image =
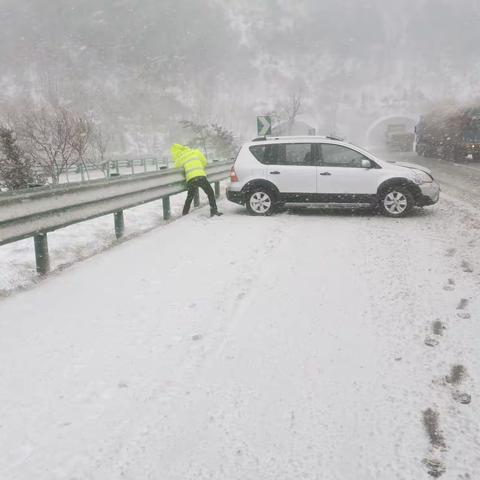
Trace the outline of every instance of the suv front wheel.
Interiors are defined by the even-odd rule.
[[[413,208],[415,204],[414,197],[408,189],[404,187],[391,187],[379,194],[379,203],[382,213],[391,217],[402,217],[407,215]]]
[[[258,187],[248,193],[246,201],[246,207],[250,214],[255,215],[268,215],[272,213],[274,206],[274,197],[270,190],[264,188]]]

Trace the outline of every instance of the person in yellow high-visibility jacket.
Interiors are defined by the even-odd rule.
[[[205,157],[199,149],[190,149],[189,147],[178,144],[173,144],[170,149],[175,167],[184,169],[188,190],[186,201],[183,210],[183,216],[189,213],[190,207],[198,187],[202,188],[207,195],[209,200],[211,217],[223,215],[218,210],[214,192],[207,178],[205,169],[207,162]]]

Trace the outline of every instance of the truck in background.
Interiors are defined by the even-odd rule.
[[[464,161],[468,159],[480,161],[480,106],[478,107],[446,107],[436,109],[421,117],[415,129],[416,137],[416,151],[418,155],[428,157],[437,157],[451,161]]]
[[[415,134],[407,130],[407,125],[399,123],[399,124],[388,124],[385,134],[385,139],[387,150],[389,151],[412,152],[415,139]]]

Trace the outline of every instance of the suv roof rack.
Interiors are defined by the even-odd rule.
[[[345,139],[340,137],[338,137],[331,135],[326,136],[325,138],[336,141],[345,141]]]
[[[253,139],[252,138],[252,142],[268,141],[277,140],[291,140],[316,139],[314,138],[321,139],[327,139],[335,141],[340,141],[344,142],[346,139],[338,137],[331,135],[327,136],[313,135],[297,135],[293,136],[275,135],[273,136],[260,136]]]

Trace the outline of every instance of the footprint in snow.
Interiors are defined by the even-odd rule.
[[[425,345],[432,347],[434,347],[438,345],[439,343],[439,341],[431,336],[427,336],[424,341]]]
[[[452,394],[452,398],[459,403],[466,405],[470,404],[472,399],[470,394],[462,392],[456,391],[455,390]]]
[[[462,269],[465,273],[473,273],[473,268],[469,262],[465,260],[463,260],[461,265]]]
[[[444,464],[439,460],[432,458],[427,458],[423,460],[423,462],[427,468],[427,473],[434,478],[438,478],[442,476],[446,471],[446,468]]]
[[[448,257],[453,257],[455,255],[456,251],[456,249],[454,248],[450,248],[448,249],[447,250],[445,256]]]
[[[453,385],[458,385],[464,380],[467,375],[467,371],[466,368],[462,365],[459,364],[451,366],[450,374],[446,376],[446,382]]]
[[[455,280],[451,278],[449,278],[446,285],[442,288],[447,291],[451,291],[455,290]]]
[[[237,293],[236,299],[239,301],[243,299],[246,296],[246,292],[243,291],[238,294]]]
[[[446,383],[453,387],[458,386],[462,383],[467,376],[467,369],[462,365],[458,364],[451,367],[450,374],[445,377]],[[456,389],[452,391],[452,398],[459,403],[466,405],[471,403],[472,398],[470,394],[460,391]]]
[[[430,408],[422,412],[423,425],[431,447],[429,456],[422,461],[427,468],[427,473],[434,478],[438,478],[446,472],[446,468],[443,462],[438,458],[441,458],[442,454],[446,449],[446,443],[443,434],[440,428],[440,417],[438,412]]]
[[[442,336],[444,331],[446,328],[444,324],[439,320],[437,320],[432,323],[432,328],[433,334],[438,336]]]
[[[463,310],[468,306],[469,300],[464,298],[462,298],[458,304],[457,306],[457,310]]]

